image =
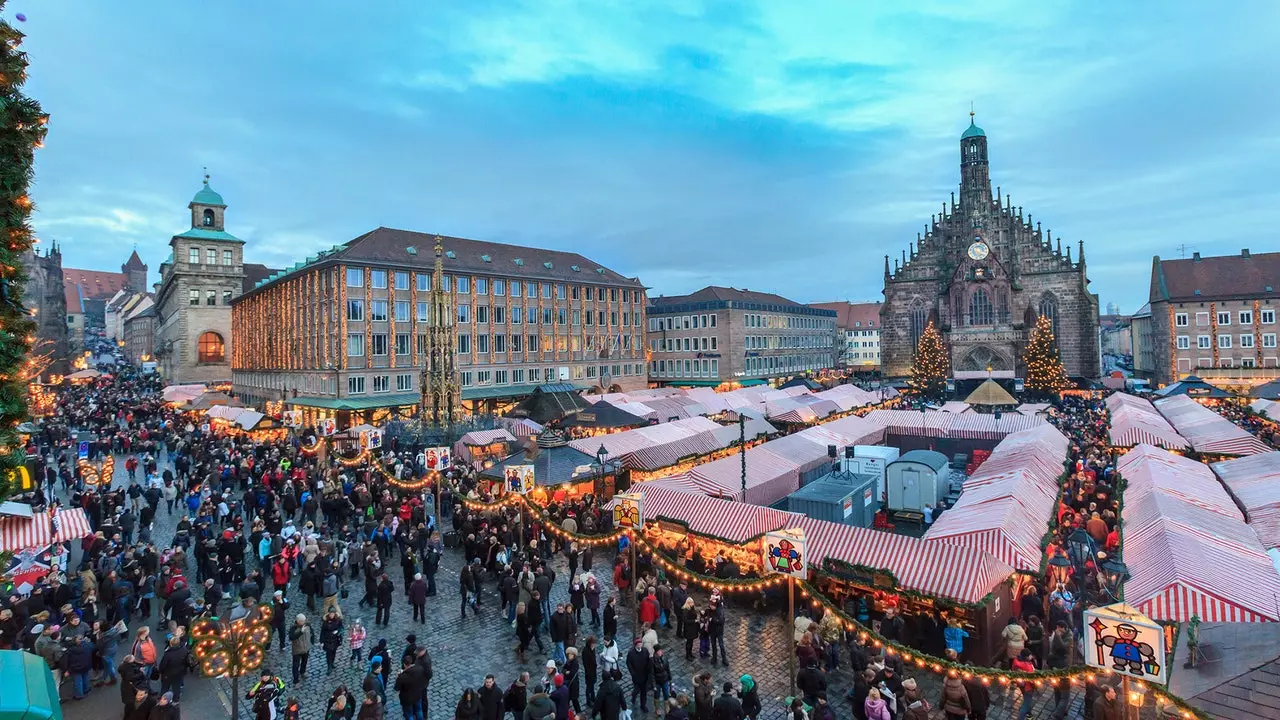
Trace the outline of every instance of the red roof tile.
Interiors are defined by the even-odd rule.
[[[852,303],[845,301],[822,303],[810,303],[810,307],[835,311],[837,315],[837,327],[841,329],[874,328],[880,328],[880,311],[883,303],[876,302]]]
[[[1226,299],[1280,298],[1280,252],[1210,257],[1196,257],[1189,259],[1161,260],[1158,256],[1154,258],[1150,294],[1150,301],[1192,301]]]
[[[124,273],[77,269],[64,267],[62,271],[68,314],[81,312],[81,299],[97,299],[105,302],[127,286],[127,278]]]

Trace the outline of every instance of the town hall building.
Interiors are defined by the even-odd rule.
[[[1083,240],[1073,260],[1070,244],[1065,248],[1018,206],[990,186],[987,137],[972,121],[961,137],[961,178],[959,202],[954,193],[900,260],[885,257],[885,301],[881,310],[881,362],[885,377],[908,376],[918,339],[930,320],[936,325],[950,351],[953,374],[959,379],[1024,377],[1026,370],[1020,356],[1039,314],[1052,320],[1059,350],[1068,375],[1093,378],[1100,375],[1098,296],[1089,291]]]

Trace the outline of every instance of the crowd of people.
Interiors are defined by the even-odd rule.
[[[287,672],[264,669],[245,694],[258,720],[297,717],[303,702],[288,690],[316,672],[340,675],[325,706],[326,720],[381,720],[391,691],[407,720],[427,718],[433,666],[425,631],[431,598],[454,591],[460,618],[509,625],[513,661],[525,665],[534,646],[549,659],[537,678],[521,671],[509,684],[492,673],[459,693],[454,716],[465,720],[605,718],[653,712],[678,720],[738,720],[763,713],[756,678],[744,667],[717,684],[715,669],[731,666],[724,639],[728,599],[715,592],[706,597],[621,540],[616,547],[572,538],[609,533],[613,518],[592,495],[553,501],[541,515],[520,514],[513,505],[484,505],[485,491],[469,468],[453,468],[435,493],[398,487],[425,472],[415,450],[390,441],[378,465],[341,463],[339,454],[310,452],[311,436],[262,440],[209,427],[163,402],[156,379],[119,366],[109,378],[66,389],[28,448],[41,462],[40,485],[19,499],[41,511],[51,504],[83,508],[92,528],[63,572],[53,572],[24,598],[14,594],[0,603],[0,648],[24,648],[43,657],[76,701],[99,687],[118,685],[126,720],[178,720],[186,678],[197,671],[188,636],[198,617],[247,617],[269,604],[276,651],[289,660]],[[984,719],[993,702],[991,687],[975,678],[948,677],[930,697],[897,656],[866,644],[832,613],[805,604],[795,620],[796,696],[786,709],[795,719],[834,720],[842,702],[858,720]],[[1056,404],[1052,421],[1071,438],[1071,464],[1048,557],[1064,552],[1067,536],[1085,530],[1102,554],[1118,550],[1117,486],[1106,440],[1106,407],[1097,399],[1067,398]],[[1004,632],[1005,666],[1019,671],[1069,666],[1084,606],[1103,601],[1096,565],[1029,589]],[[905,621],[890,609],[878,619],[881,636],[954,660],[964,653],[964,629],[941,615]],[[95,485],[76,465],[77,443],[88,438],[88,458],[123,457],[113,482]],[[680,547],[673,552],[693,571],[728,579],[743,574],[731,561]],[[425,627],[393,646],[379,635],[399,602],[412,608],[412,621]],[[1106,720],[1117,700],[1106,683],[1087,684],[1086,715]],[[454,587],[441,588],[441,561],[451,552],[462,559]],[[687,681],[671,671],[672,652],[703,668]],[[1065,717],[1070,688],[1065,682],[1052,686],[1054,717]],[[370,627],[343,610],[350,593],[373,613]],[[1040,691],[1015,686],[1019,718],[1025,718]],[[853,671],[851,685],[837,689],[833,673],[843,666]],[[351,667],[360,669],[360,683],[337,684]],[[317,646],[324,654],[323,670],[309,660]]]

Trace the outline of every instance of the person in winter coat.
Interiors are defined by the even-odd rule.
[[[488,674],[481,687],[476,691],[480,705],[480,711],[479,720],[501,720],[504,713],[503,706],[503,692],[496,684],[496,677],[492,674]]]
[[[1021,626],[1016,618],[1010,618],[1009,622],[1001,633],[1001,636],[1005,643],[1006,649],[1006,657],[1011,662],[1018,658],[1024,648],[1025,648],[1028,637],[1026,630]]]
[[[646,705],[652,665],[650,655],[644,650],[641,638],[635,638],[632,649],[626,655],[626,666],[632,682],[631,700],[633,704],[639,699],[639,708],[642,713],[647,714],[648,710]]]
[[[879,690],[871,687],[864,705],[864,713],[867,720],[892,720],[892,716],[880,694]]]
[[[186,644],[178,637],[174,636],[169,639],[167,646],[158,666],[162,693],[172,693],[172,699],[176,702],[180,702],[184,685],[185,677],[188,671],[189,655],[190,651]]]
[[[606,675],[596,696],[596,700],[593,707],[592,716],[601,720],[618,720],[622,712],[627,709],[624,694],[618,681],[622,678],[621,672],[616,669]]]
[[[722,692],[716,699],[713,705],[712,716],[713,720],[741,720],[745,717],[741,703],[734,694],[732,682],[725,682],[722,687]]]
[[[246,699],[254,700],[253,707],[255,720],[273,720],[276,714],[275,710],[284,687],[283,681],[268,670],[264,670],[258,682],[254,683],[246,694]]]
[[[426,613],[425,608],[428,595],[428,585],[420,572],[413,576],[412,582],[408,586],[408,598],[413,607],[413,620],[424,623],[426,619]]]
[[[149,720],[180,720],[180,712],[175,702],[177,702],[173,693],[165,692],[159,698],[156,703],[152,708],[149,715]]]
[[[132,699],[125,706],[123,716],[123,720],[149,720],[151,711],[156,704],[156,700],[153,694],[147,688],[136,688]]]
[[[322,623],[320,633],[320,641],[325,653],[327,669],[327,673],[331,674],[334,670],[337,652],[344,639],[344,625],[336,610],[329,610]]]
[[[529,697],[522,714],[522,720],[553,720],[556,708],[544,686],[539,685],[534,689],[534,694]]]
[[[986,720],[990,704],[990,689],[980,679],[975,676],[963,681],[969,700],[970,709],[969,720]]]
[[[570,716],[570,705],[567,687],[565,687],[564,675],[556,674],[552,680],[553,689],[549,695],[555,708],[555,720],[569,720]]]
[[[406,720],[423,720],[424,716],[423,703],[423,697],[427,684],[424,668],[419,666],[415,663],[407,666],[396,678],[394,686],[397,692]],[[461,702],[459,708],[463,707]]]
[[[354,695],[344,685],[340,685],[332,693],[328,701],[324,720],[352,720],[357,708],[357,702]]]
[[[460,699],[457,704],[455,711],[455,720],[480,720],[481,716],[481,706],[476,691],[469,687],[464,689]]]
[[[382,624],[385,628],[389,623],[390,612],[392,600],[394,593],[394,586],[391,581],[388,574],[382,573],[376,592],[376,596],[377,604],[375,618],[375,625]]]
[[[945,714],[947,720],[965,720],[969,716],[971,705],[968,694],[960,677],[948,674],[944,681],[939,706]]]
[[[746,717],[755,720],[762,710],[762,705],[758,696],[758,691],[753,677],[749,674],[745,674],[740,677],[740,688],[738,692],[738,696],[740,700],[743,713]]]
[[[565,680],[564,684],[575,713],[581,713],[580,695],[581,691],[581,663],[578,656],[578,651],[576,647],[568,647],[566,651],[566,660],[561,671]]]
[[[1123,707],[1114,686],[1106,686],[1100,696],[1093,703],[1093,720],[1120,720],[1125,716]]]
[[[704,673],[694,678],[694,716],[700,720],[711,718],[715,697],[714,688],[712,684],[712,677],[710,673]]]
[[[521,672],[517,678],[504,693],[502,705],[504,712],[510,712],[514,720],[520,720],[523,716],[528,699],[528,690],[529,676],[528,672]]]
[[[72,644],[65,652],[62,661],[65,665],[66,671],[73,679],[74,699],[79,700],[84,698],[91,690],[90,676],[93,664],[94,644],[84,635],[76,635]]]
[[[379,695],[375,692],[366,692],[362,703],[357,715],[357,720],[383,720],[384,716],[384,706]]]
[[[651,673],[650,677],[653,689],[655,705],[655,709],[666,707],[667,702],[671,697],[671,681],[672,675],[669,663],[660,644],[655,644],[651,660]]]
[[[292,669],[293,681],[295,685],[299,683],[301,678],[306,675],[307,666],[313,641],[312,631],[305,615],[300,613],[296,615],[294,625],[289,632],[292,654]]]

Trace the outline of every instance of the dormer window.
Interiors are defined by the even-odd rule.
[[[213,227],[215,218],[214,211],[211,209],[205,209],[203,212],[203,218],[202,223],[204,227]]]

